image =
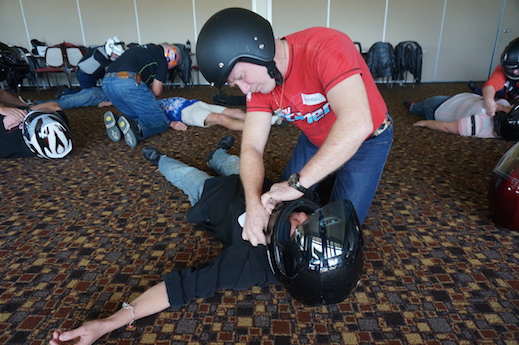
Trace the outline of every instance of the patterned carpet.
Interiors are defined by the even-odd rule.
[[[513,142],[460,137],[412,127],[416,117],[405,110],[401,102],[406,99],[419,100],[438,94],[451,95],[468,90],[465,83],[380,87],[395,122],[395,141],[373,205],[363,227],[366,244],[366,264],[360,287],[341,304],[311,308],[294,301],[281,287],[255,288],[241,292],[223,291],[212,298],[196,301],[185,307],[166,311],[139,321],[135,330],[120,329],[102,338],[98,343],[123,345],[138,344],[176,345],[217,344],[283,345],[296,344],[421,344],[434,345],[469,344],[519,344],[519,233],[496,227],[489,218],[486,191],[492,169]],[[147,140],[134,149],[107,139],[102,121],[104,110],[93,107],[67,110],[74,136],[75,151],[65,159],[48,161],[36,158],[2,160],[1,178],[0,233],[0,344],[46,344],[55,328],[71,329],[88,320],[109,315],[127,301],[161,280],[163,274],[172,270],[200,264],[217,255],[221,248],[217,242],[186,220],[189,203],[183,193],[170,185],[139,153],[144,144],[154,145],[165,153],[205,170],[203,159],[208,149],[229,131],[224,128],[189,128],[187,132],[168,131]],[[274,127],[266,152],[267,176],[277,180],[295,142],[297,129]],[[164,96],[177,95],[211,101],[211,88],[198,86],[193,89],[169,89]],[[52,99],[55,90],[36,92],[27,89],[20,94],[32,99]],[[237,142],[231,153],[238,153],[241,134],[234,132]]]

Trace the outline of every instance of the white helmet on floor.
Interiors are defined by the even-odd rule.
[[[37,111],[31,111],[26,116],[23,122],[22,133],[24,140],[29,149],[39,157],[49,159],[58,158],[62,158],[72,151],[72,141],[70,135],[70,131],[64,118],[57,112],[48,113]]]
[[[113,36],[108,39],[105,44],[105,50],[107,54],[109,57],[114,53],[119,56],[123,54],[126,48],[124,42],[120,40],[118,36]]]

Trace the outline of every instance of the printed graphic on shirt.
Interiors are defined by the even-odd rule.
[[[331,112],[330,107],[327,101],[323,106],[311,112],[304,114],[300,112],[292,112],[291,107],[284,108],[281,112],[277,113],[276,114],[282,117],[287,121],[291,122],[300,121],[305,121],[310,124],[317,122],[323,118]]]

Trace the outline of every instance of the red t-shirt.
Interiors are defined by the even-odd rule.
[[[290,58],[284,84],[276,87],[271,94],[254,93],[247,103],[247,112],[275,112],[278,108],[282,108],[282,115],[287,121],[292,122],[306,134],[312,143],[320,148],[337,117],[331,108],[326,97],[327,92],[340,82],[355,74],[361,74],[366,89],[371,111],[374,131],[381,125],[385,118],[387,111],[386,105],[363,58],[347,35],[337,30],[320,27],[314,27],[286,36],[290,52]]]
[[[500,90],[504,90],[504,94],[503,98],[510,101],[519,98],[519,82],[515,80],[508,79],[503,66],[500,63],[495,69],[487,81],[485,82],[484,87],[488,86],[492,86],[496,92]]]

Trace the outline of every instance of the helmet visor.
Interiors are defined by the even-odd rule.
[[[278,259],[278,267],[289,277],[294,277],[302,269],[307,269],[324,272],[343,266],[345,262],[363,243],[358,220],[352,204],[346,200],[337,200],[318,209],[303,223],[296,228],[285,244],[279,243]]]

